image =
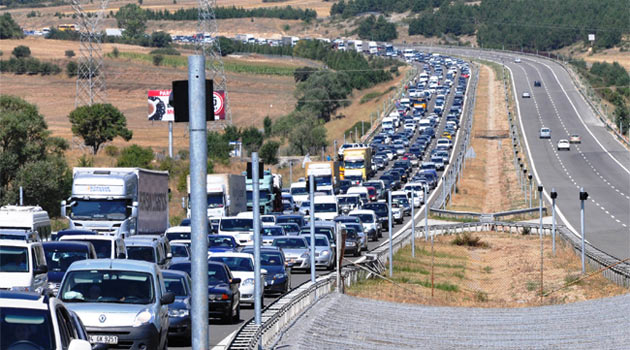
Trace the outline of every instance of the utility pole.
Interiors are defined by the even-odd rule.
[[[415,259],[415,241],[416,237],[415,232],[415,191],[416,190],[412,189],[411,194],[411,237],[412,255]]]
[[[314,192],[315,180],[313,175],[309,175],[309,183],[310,217],[309,221],[310,223],[310,246],[311,244],[310,260],[311,282],[315,283],[316,279],[316,275],[315,256],[315,220],[314,197]]]
[[[581,260],[582,274],[585,274],[585,228],[584,203],[588,198],[588,193],[584,191],[583,186],[580,190],[579,196],[581,203],[581,210],[580,214],[581,222]]]
[[[252,152],[252,206],[253,212],[254,258],[255,269],[254,284],[255,287],[254,296],[255,321],[256,325],[261,325],[261,313],[263,293],[261,283],[260,246],[261,248],[260,225],[261,221],[260,214],[259,172],[259,158],[257,152]]]
[[[555,257],[555,243],[556,227],[555,206],[557,195],[557,191],[556,193],[555,188],[552,188],[552,193],[551,191],[550,195],[552,199],[552,252]]]
[[[388,216],[389,218],[388,222],[389,240],[389,277],[393,277],[393,254],[392,233],[392,201],[391,190],[388,190],[388,207],[389,211]]]

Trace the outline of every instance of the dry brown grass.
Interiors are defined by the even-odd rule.
[[[489,213],[513,209],[520,207],[525,204],[523,198],[520,194],[517,177],[513,167],[513,155],[509,138],[486,138],[494,135],[509,134],[509,125],[506,113],[505,97],[502,82],[493,69],[486,65],[481,65],[473,119],[471,147],[476,154],[475,158],[467,160],[458,191],[449,205],[449,209],[456,210]]]
[[[430,289],[431,251],[430,244],[422,239],[416,240],[416,259],[412,258],[410,247],[406,247],[397,253],[394,259],[394,280],[414,293],[386,281],[372,279],[354,286],[347,293],[351,295],[389,301],[434,305],[480,307],[520,307],[540,305],[540,241],[537,235],[520,235],[492,232],[474,233],[490,247],[476,248],[456,246],[451,243],[453,236],[440,236],[435,239],[434,282],[436,287],[432,298]],[[554,258],[551,249],[551,239],[545,236],[544,241],[543,287],[545,293],[557,289],[574,280],[580,274],[580,262],[578,256],[568,247],[561,243],[557,243],[557,252]],[[627,293],[628,290],[617,286],[600,275],[596,275],[576,284],[557,291],[544,298],[543,304],[559,304],[599,298]]]
[[[555,52],[559,54],[585,60],[587,63],[602,62],[606,62],[610,63],[617,62],[627,70],[630,70],[630,54],[628,51],[622,52],[619,47],[612,48],[608,49],[598,50],[594,53],[592,53],[591,49],[582,43],[578,43],[564,48]],[[629,41],[622,44],[627,48],[630,47]]]

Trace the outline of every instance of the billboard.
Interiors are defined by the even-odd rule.
[[[169,97],[171,93],[170,88],[169,90],[148,90],[148,120],[153,121],[174,121],[174,108],[169,105]]]

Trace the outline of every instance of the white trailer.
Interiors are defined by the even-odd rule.
[[[243,175],[227,174],[208,174],[206,179],[207,193],[207,217],[213,217],[234,216],[239,213],[247,210],[246,187],[245,177]],[[187,179],[188,198],[190,198],[191,187],[190,186],[190,175]],[[191,214],[190,201],[188,200],[187,213],[188,218]]]

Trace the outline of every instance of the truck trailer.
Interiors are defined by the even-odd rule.
[[[123,238],[137,234],[163,234],[169,226],[168,204],[169,200],[168,177],[168,172],[162,171],[155,171],[138,168],[84,168],[78,167],[73,169],[72,193],[68,200],[61,203],[61,215],[69,220],[70,229],[81,229],[92,230],[102,234],[111,235]]]
[[[334,161],[314,161],[305,163],[305,178],[307,178],[313,174],[318,190],[325,190],[329,189],[334,191],[335,188],[337,188],[340,177],[339,176],[339,166],[338,162]]]
[[[239,213],[247,210],[246,189],[245,176],[233,174],[208,174],[206,179],[207,195],[207,216],[216,218],[226,216],[235,216]],[[190,185],[190,175],[187,179],[188,199],[190,199],[191,188]],[[190,218],[191,213],[190,200],[188,200],[187,210],[187,216]]]

